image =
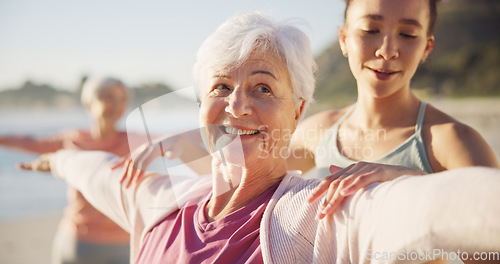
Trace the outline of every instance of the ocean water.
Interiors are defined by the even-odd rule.
[[[15,165],[20,162],[35,160],[38,155],[12,149],[0,146],[0,221],[13,219],[58,211],[62,210],[67,203],[66,198],[66,183],[52,177],[51,173],[46,173],[18,170]],[[18,135],[47,136],[65,129],[81,128],[86,130],[90,125],[90,121],[83,109],[76,108],[71,110],[58,111],[50,110],[39,111],[29,110],[0,110],[0,136],[7,135]],[[155,134],[172,133],[196,128],[198,124],[198,106],[194,103],[192,106],[165,110],[165,109],[152,108],[143,112],[148,120],[148,131]],[[120,128],[138,131],[144,131],[143,121],[132,118],[134,111],[132,111],[120,122]]]
[[[50,173],[35,172],[18,170],[15,165],[20,162],[34,160],[38,155],[27,152],[14,150],[0,146],[0,220],[11,219],[48,212],[61,210],[66,204],[66,184],[62,181],[53,178]],[[62,114],[56,111],[34,111],[26,110],[6,111],[4,110],[0,111],[0,135],[21,135],[44,136],[50,135],[69,128],[83,128],[88,127],[88,119],[83,110],[76,109],[66,111]]]

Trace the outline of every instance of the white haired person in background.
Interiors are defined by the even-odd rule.
[[[119,156],[129,155],[129,148],[126,132],[117,130],[115,126],[124,113],[128,105],[129,93],[127,89],[121,81],[112,77],[88,79],[82,86],[81,101],[91,119],[90,130],[74,130],[66,131],[50,137],[38,138],[27,136],[6,136],[0,137],[0,146],[8,147],[38,153],[54,152],[61,149],[96,150],[106,151]],[[129,257],[129,234],[87,202],[81,193],[68,185],[67,196],[68,202],[53,245],[53,263],[83,264],[114,263],[112,264],[128,263]]]
[[[122,170],[112,170],[118,160],[106,153],[65,150],[43,155],[36,162],[23,164],[25,168],[49,171],[81,191],[90,202],[131,233],[132,243],[132,260],[136,263],[377,263],[393,252],[408,252],[405,256],[414,258],[414,253],[433,253],[432,257],[439,258],[434,248],[443,254],[450,251],[500,251],[500,203],[500,170],[476,167],[448,171],[432,176],[405,176],[389,182],[373,184],[352,196],[334,214],[318,219],[321,204],[320,199],[308,202],[308,198],[322,180],[298,178],[299,172],[287,170],[286,150],[300,118],[312,96],[314,84],[314,64],[307,36],[290,22],[280,23],[259,13],[247,13],[228,19],[203,43],[199,51],[194,73],[200,92],[200,124],[212,156],[212,174],[196,177],[151,173],[128,188],[119,185],[123,175]],[[422,174],[420,170],[389,165],[378,165],[380,172],[411,175]]]

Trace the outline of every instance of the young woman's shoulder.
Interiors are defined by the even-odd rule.
[[[322,111],[312,115],[305,119],[299,126],[307,127],[324,129],[328,129],[341,119],[353,105],[339,109]]]
[[[480,134],[474,129],[466,124],[462,123],[431,105],[428,105],[426,110],[425,119],[422,129],[423,136],[431,165],[435,171],[439,171],[468,166],[481,166],[498,167],[499,165],[496,157],[492,149]]]
[[[349,110],[351,106],[336,110],[327,110],[319,112],[308,117],[299,124],[296,131],[294,136],[301,139],[299,144],[303,147],[314,151],[317,145],[327,130],[331,127]]]

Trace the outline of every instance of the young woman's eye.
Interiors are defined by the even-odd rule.
[[[379,33],[379,30],[371,29],[367,29],[365,30],[361,30],[366,34],[374,34]]]
[[[414,39],[418,37],[415,35],[404,33],[400,33],[401,36],[405,38],[412,39]]]

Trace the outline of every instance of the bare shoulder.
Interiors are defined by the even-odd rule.
[[[327,130],[332,126],[349,110],[351,106],[350,106],[337,110],[328,110],[319,112],[308,117],[300,122],[294,135],[294,143],[308,149],[313,150],[315,149],[318,143]]]
[[[438,171],[467,166],[482,166],[499,167],[498,161],[492,149],[480,134],[473,128],[459,121],[430,105],[428,105],[426,110],[425,119],[422,129],[422,131],[430,162],[434,170]]]
[[[299,122],[299,127],[308,127],[315,128],[328,129],[338,121],[352,106],[348,106],[341,109],[335,110],[326,110],[312,115],[307,118],[300,123]]]

